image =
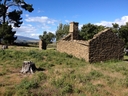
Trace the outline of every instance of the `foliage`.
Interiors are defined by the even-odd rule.
[[[40,40],[42,40],[42,45],[43,43],[42,47],[44,47],[41,49],[47,49],[47,45],[51,43],[55,40],[55,35],[51,32],[44,31],[43,34],[44,35],[39,35]]]
[[[126,25],[121,25],[119,29],[119,35],[121,39],[125,42],[125,46],[127,49],[128,45],[128,36],[127,38],[128,34],[128,23],[124,24]]]
[[[34,10],[31,4],[27,4],[24,0],[0,0],[0,19],[1,23],[0,21],[1,26],[6,26],[6,28],[5,27],[1,27],[0,30],[0,41],[2,38],[5,44],[6,44],[10,43],[8,44],[12,44],[17,38],[14,37],[14,34],[17,32],[12,31],[12,25],[15,27],[20,27],[23,22],[20,20],[22,20],[21,15],[23,10],[25,10],[29,12],[32,12]],[[10,11],[9,8],[11,8],[12,6],[14,10]],[[8,30],[6,30],[7,27]]]
[[[51,32],[44,31],[43,34],[44,35],[39,35],[39,37],[42,41],[46,42],[46,46],[47,45],[51,43],[55,40],[55,35]]]
[[[113,32],[119,34],[119,24],[116,23],[112,23],[112,28]]]
[[[6,21],[13,23],[14,23],[14,24],[17,28],[18,27],[20,26],[19,25],[19,24],[23,23],[18,20],[20,20],[23,18],[20,18],[21,13],[22,15],[22,10],[20,9],[23,9],[29,12],[31,12],[35,9],[33,9],[31,4],[27,4],[24,0],[1,0],[0,3],[0,17],[2,17],[2,21],[1,19],[2,23],[8,22]],[[9,12],[9,8],[11,7],[15,7],[15,9],[13,11]],[[17,26],[16,26],[17,24],[18,26]]]
[[[69,33],[69,24],[63,24],[61,22],[57,28],[56,33],[56,40],[58,41],[59,40]]]
[[[13,11],[8,14],[9,19],[8,22],[10,23],[14,23],[14,27],[20,27],[20,26],[23,22],[19,20],[22,20],[22,18],[20,17],[22,13],[22,11],[16,10]]]
[[[123,40],[125,44],[125,47],[128,48],[128,36],[127,38],[128,34],[128,23],[127,21],[125,25],[118,26],[120,25],[116,23],[112,23],[113,26],[112,27],[113,32],[117,34],[118,37],[119,35],[119,38]]]
[[[88,40],[93,38],[94,35],[100,31],[103,31],[101,30],[105,29],[105,27],[100,25],[100,26],[89,23],[87,24],[85,24],[83,25],[79,34],[80,35],[80,39],[84,40]]]
[[[84,24],[81,29],[79,33],[80,39],[84,40],[88,40],[93,38],[94,35],[101,31],[105,29],[106,27],[101,25],[96,25],[89,23],[88,24]],[[128,24],[127,21],[125,25],[118,26],[120,25],[116,23],[112,23],[112,27],[107,27],[107,28],[111,28],[114,33],[121,39],[124,41],[126,49],[127,47],[128,49],[128,36],[127,38],[128,34]]]
[[[18,38],[13,35],[17,32],[16,31],[12,31],[12,29],[11,25],[8,25],[8,23],[3,23],[5,24],[1,24],[0,27],[0,38],[2,38],[1,42],[3,43],[1,44],[13,44],[13,42]]]

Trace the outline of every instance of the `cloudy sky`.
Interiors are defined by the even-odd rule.
[[[68,24],[73,21],[78,22],[79,22],[79,27],[80,27],[84,24],[90,23],[100,25],[111,26],[112,23],[117,23],[120,25],[125,24],[127,21],[128,23],[128,0],[23,0],[30,4],[33,4],[34,9],[35,10],[31,13],[24,11],[22,16],[23,20],[23,23],[21,27],[20,28],[16,28],[14,29],[18,32],[16,34],[18,35],[25,36],[33,38],[39,39],[39,35],[43,35],[43,31],[46,31],[55,33],[56,29],[57,31],[57,25],[58,27],[59,23]]]

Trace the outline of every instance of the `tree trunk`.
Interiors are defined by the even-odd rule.
[[[2,45],[2,50],[7,49],[8,49],[8,45]]]
[[[5,22],[7,9],[6,6],[6,1],[8,0],[4,0],[4,6],[3,19],[3,25]]]
[[[35,63],[34,63],[30,61],[24,61],[22,66],[22,70],[19,72],[24,73],[34,73],[35,72],[37,68],[36,69]]]

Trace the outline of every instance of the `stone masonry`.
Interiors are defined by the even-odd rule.
[[[78,22],[71,22],[70,25],[69,30],[69,34],[63,38],[61,39],[64,40],[77,40],[78,38]]]
[[[42,40],[40,40],[39,43],[39,49],[42,50]]]
[[[70,54],[76,57],[81,59],[85,59],[86,61],[91,63],[94,62],[106,61],[107,60],[116,59],[120,60],[123,59],[124,53],[124,42],[121,40],[119,38],[111,29],[106,29],[102,31],[95,35],[94,36],[93,38],[87,41],[78,40],[77,38],[78,34],[79,33],[75,33],[78,32],[78,23],[76,22],[71,22],[70,24],[69,33],[66,37],[61,40],[57,42],[57,50],[60,52],[64,52],[68,54]],[[72,28],[76,28],[77,29],[72,29]],[[75,38],[74,36],[75,34]]]
[[[124,53],[124,42],[120,39],[119,38],[114,32],[111,31],[113,30],[107,29],[104,30],[95,35],[89,42],[89,62],[105,61],[108,60],[115,59],[119,60],[123,59]]]
[[[39,43],[39,49],[42,50],[42,49],[46,50],[46,43],[42,40],[40,40]]]

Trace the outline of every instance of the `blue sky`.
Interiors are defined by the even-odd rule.
[[[22,16],[23,18],[23,23],[21,27],[20,28],[16,28],[13,30],[17,30],[17,35],[25,36],[39,39],[38,37],[43,34],[43,31],[46,31],[55,33],[56,29],[57,31],[57,25],[58,27],[59,23],[68,24],[73,21],[75,22],[79,22],[79,29],[84,24],[90,23],[100,25],[111,26],[112,23],[117,23],[120,25],[122,25],[128,22],[128,0],[25,0],[27,3],[32,4],[33,4],[34,9],[35,10],[31,13],[24,11]]]

